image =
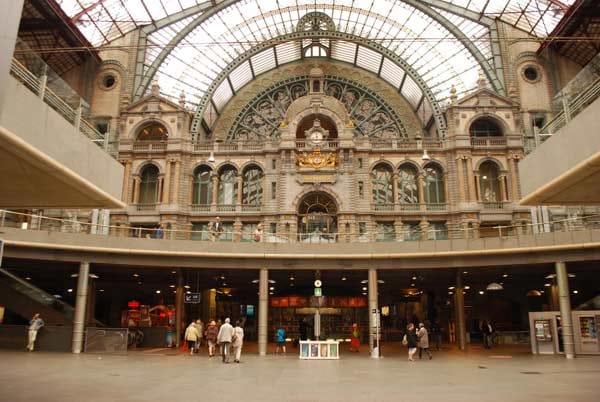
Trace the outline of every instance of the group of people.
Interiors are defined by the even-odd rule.
[[[201,320],[192,321],[186,329],[184,337],[191,355],[198,353],[204,336],[207,341],[209,357],[213,357],[217,346],[219,345],[223,363],[229,363],[231,355],[234,355],[234,363],[240,363],[242,349],[244,336],[243,323],[241,319],[237,321],[235,327],[231,325],[229,318],[226,318],[222,325],[218,325],[212,318],[205,330],[204,325]]]
[[[407,327],[407,331],[403,338],[402,343],[408,347],[408,361],[414,361],[413,357],[417,350],[419,351],[419,359],[422,359],[423,350],[431,361],[432,357],[429,347],[429,335],[424,323],[419,323],[419,328],[417,331],[414,324],[410,323]]]

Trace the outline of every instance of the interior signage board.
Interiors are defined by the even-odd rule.
[[[184,295],[184,302],[190,304],[196,304],[201,302],[201,293],[190,293]]]

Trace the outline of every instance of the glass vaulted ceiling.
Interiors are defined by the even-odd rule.
[[[258,44],[296,31],[299,18],[312,11],[324,12],[333,20],[337,31],[361,37],[382,46],[409,64],[423,79],[440,104],[449,97],[451,85],[455,86],[459,96],[475,88],[482,62],[496,69],[492,48],[491,21],[496,18],[515,26],[528,34],[544,37],[552,31],[574,0],[343,0],[225,0],[208,2],[195,0],[57,0],[93,44],[101,45],[115,39],[140,26],[146,26],[148,34],[145,46],[144,73],[155,71],[164,94],[176,98],[182,90],[191,104],[198,105],[210,89],[211,85],[228,64]],[[399,89],[426,121],[431,114],[431,105],[422,101],[423,91],[394,61],[352,40],[337,40],[330,43],[330,57],[351,63],[375,73]],[[213,91],[211,102],[204,104],[206,117],[215,116],[241,87],[259,74],[302,57],[302,41],[289,41],[260,52],[241,64]],[[178,17],[165,24],[160,24],[166,16]],[[210,3],[215,7],[223,7],[219,12],[210,12]],[[177,37],[188,28],[190,32],[182,38]],[[470,50],[466,45],[467,41],[474,46]],[[199,11],[185,13],[195,8]],[[474,48],[479,58],[474,57]]]

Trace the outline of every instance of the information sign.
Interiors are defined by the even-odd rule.
[[[322,288],[314,288],[314,294],[317,298],[318,297],[322,296]]]
[[[196,304],[201,302],[201,293],[188,293],[190,294],[185,294],[184,301],[186,303],[192,304]]]

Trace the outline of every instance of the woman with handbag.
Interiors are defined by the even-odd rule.
[[[418,344],[418,338],[416,333],[414,324],[410,323],[407,327],[407,331],[405,335],[402,343],[405,344],[405,340],[408,348],[408,360],[414,362],[413,357],[417,350]]]

